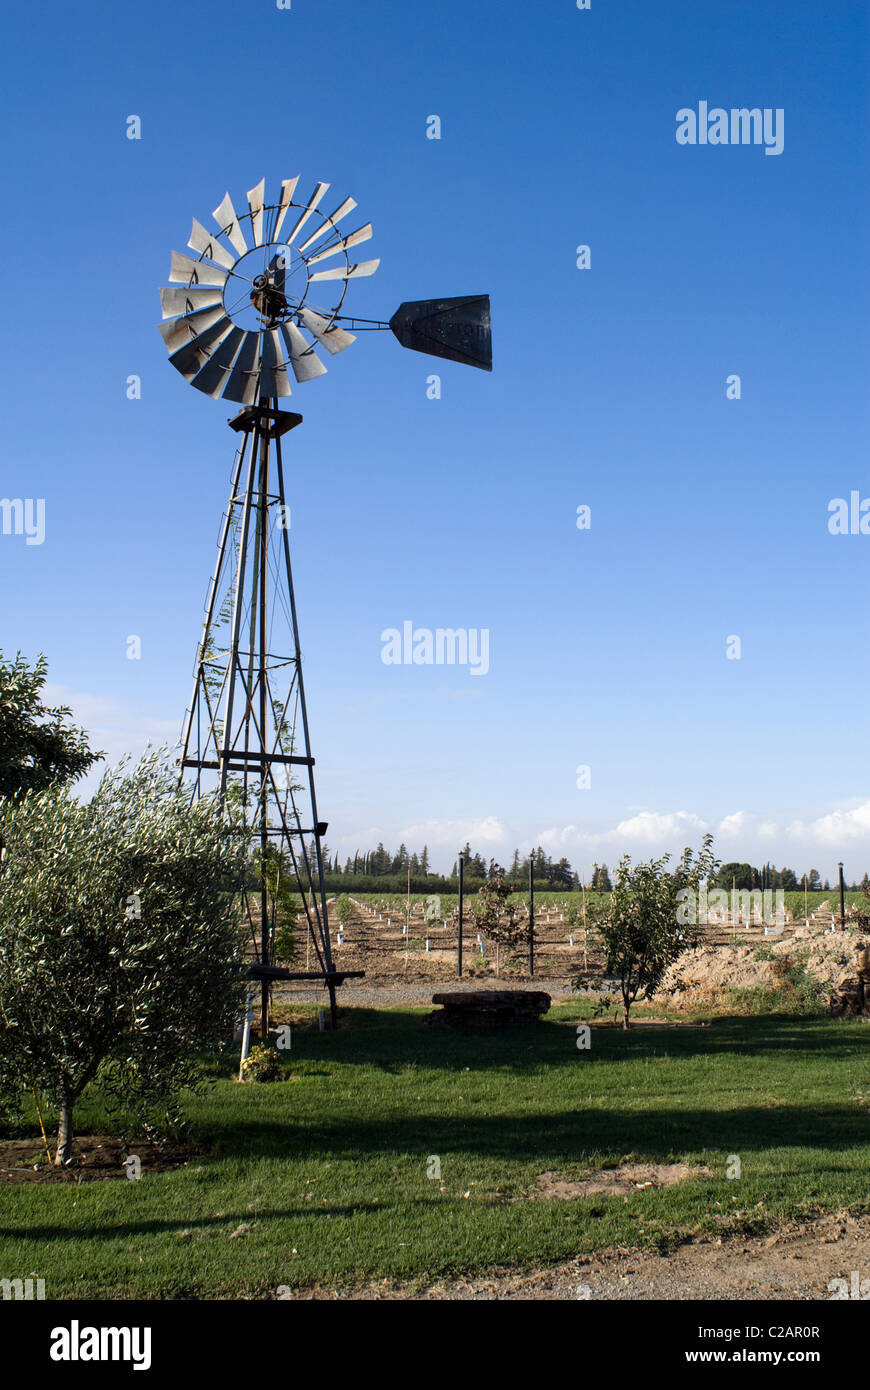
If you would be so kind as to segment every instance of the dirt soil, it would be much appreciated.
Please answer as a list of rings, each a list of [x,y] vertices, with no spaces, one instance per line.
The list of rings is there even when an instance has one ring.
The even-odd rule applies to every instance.
[[[402,986],[417,982],[432,986],[456,979],[456,923],[453,918],[426,923],[422,900],[415,898],[408,935],[402,933],[403,907],[380,910],[360,904],[340,935],[334,916],[335,897],[326,900],[331,916],[331,947],[336,970],[365,971],[367,979]],[[563,922],[561,909],[540,906],[536,914],[536,968],[539,976],[558,977],[567,980],[584,968],[583,933]],[[469,903],[463,932],[465,977],[479,988],[495,978],[495,943],[487,942],[492,958],[483,963]],[[526,946],[515,952],[500,951],[501,985],[528,980]],[[290,961],[295,969],[313,968],[303,924],[298,925],[296,949]],[[603,957],[591,947],[586,958],[591,969],[603,969]],[[572,930],[576,945],[568,944]],[[424,949],[427,938],[431,943],[431,951]]]
[[[78,1183],[88,1181],[107,1181],[127,1178],[126,1158],[139,1157],[141,1173],[166,1171],[182,1166],[192,1157],[190,1149],[179,1145],[157,1145],[141,1140],[135,1141],[126,1146],[116,1137],[103,1135],[85,1135],[73,1140],[73,1162],[67,1168],[55,1168],[48,1160],[41,1138],[0,1141],[0,1183]]]
[[[682,955],[667,971],[657,997],[672,1006],[694,1007],[715,1002],[728,990],[775,985],[780,977],[777,968],[800,962],[828,990],[834,990],[842,978],[854,970],[855,947],[859,937],[855,931],[831,931],[822,923],[799,927],[785,939],[733,946],[705,944]],[[756,953],[762,944],[772,959],[756,960]]]
[[[585,1179],[578,1181],[566,1181],[556,1172],[546,1172],[540,1175],[535,1188],[526,1197],[515,1200],[564,1200],[595,1195],[623,1195],[650,1187],[671,1186],[695,1177],[709,1176],[709,1169],[681,1164],[659,1164],[631,1163],[610,1169],[596,1170]]]
[[[870,1276],[870,1217],[853,1218],[842,1213],[788,1226],[766,1236],[690,1240],[668,1255],[622,1248],[592,1256],[579,1256],[568,1263],[519,1273],[504,1268],[482,1278],[440,1281],[422,1289],[383,1280],[354,1289],[307,1289],[294,1292],[294,1299],[411,1300],[681,1300],[688,1299],[738,1301],[744,1299],[813,1301],[829,1299],[844,1286],[828,1287],[834,1279],[843,1280],[850,1289],[854,1270],[861,1280]],[[869,1281],[863,1291],[870,1296]]]
[[[832,931],[831,904],[825,901],[807,920],[788,918],[780,934],[767,936],[761,922],[742,923],[737,930],[712,922],[703,928],[704,945],[681,956],[665,977],[661,996],[671,1005],[693,1007],[717,1003],[726,990],[776,984],[778,975],[773,961],[754,959],[760,947],[784,964],[805,960],[808,971],[832,990],[853,964],[857,930]],[[410,992],[456,979],[456,922],[426,924],[422,902],[415,902],[408,936],[402,934],[402,909],[380,911],[360,903],[338,942],[338,925],[332,925],[332,948],[337,970],[365,971],[365,980],[347,982],[341,993],[350,1003],[351,995],[389,986]],[[536,972],[540,980],[558,980],[567,988],[577,973],[602,978],[605,963],[600,944],[592,933],[585,953],[582,931],[563,921],[564,912],[556,906],[541,906],[536,914]],[[500,978],[496,978],[493,958],[482,962],[472,918],[468,918],[464,933],[464,980],[473,987],[520,987],[529,982],[525,949],[502,953]],[[300,926],[293,963],[296,968],[309,969],[306,939]],[[292,993],[301,1000],[320,1001],[324,993],[294,987]],[[425,939],[431,940],[432,950],[425,951]]]

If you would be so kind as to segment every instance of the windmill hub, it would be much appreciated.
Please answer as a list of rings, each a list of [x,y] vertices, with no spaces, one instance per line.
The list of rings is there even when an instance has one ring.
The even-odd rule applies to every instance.
[[[273,273],[269,271],[256,277],[253,282],[254,287],[250,295],[251,302],[268,327],[272,327],[289,317],[292,311],[286,296],[280,288]]]
[[[307,262],[297,251],[285,245],[273,243],[249,253],[238,261],[224,288],[224,310],[237,325],[249,328],[274,328],[291,318],[305,303],[309,285]],[[251,305],[259,318],[245,322],[246,313],[250,313]]]

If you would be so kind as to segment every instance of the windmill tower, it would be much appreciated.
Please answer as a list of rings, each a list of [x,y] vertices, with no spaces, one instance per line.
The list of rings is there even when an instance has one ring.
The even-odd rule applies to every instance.
[[[294,201],[299,177],[283,180],[278,202],[266,203],[265,179],[247,193],[247,211],[238,215],[228,192],[214,213],[214,234],[194,219],[188,247],[195,255],[172,252],[169,287],[160,290],[164,322],[159,326],[173,366],[199,391],[243,406],[228,423],[238,438],[230,495],[223,521],[182,740],[181,766],[195,797],[214,790],[243,817],[259,881],[253,895],[244,884],[240,888],[258,959],[250,974],[261,982],[261,1038],[267,1034],[269,986],[273,979],[321,979],[327,988],[335,1027],[335,990],[350,973],[337,971],[332,959],[321,846],[328,825],[319,819],[290,553],[290,510],[285,489],[282,441],[303,417],[280,406],[295,383],[307,382],[327,372],[318,350],[334,357],[357,340],[346,324],[360,330],[391,329],[403,347],[492,370],[488,296],[403,303],[389,322],[352,319],[341,312],[350,281],[375,273],[379,260],[355,261],[350,253],[373,236],[370,222],[347,234],[340,226],[358,205],[348,197],[327,215],[320,207],[331,185],[319,181],[306,202]],[[310,959],[305,971],[289,971],[274,964],[276,875],[289,873],[304,905]],[[315,295],[333,301],[328,308],[311,302]]]

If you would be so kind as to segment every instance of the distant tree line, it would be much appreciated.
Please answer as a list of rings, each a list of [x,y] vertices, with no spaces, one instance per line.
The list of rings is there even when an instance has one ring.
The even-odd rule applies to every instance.
[[[431,871],[428,846],[424,845],[421,853],[409,852],[404,844],[393,854],[380,842],[374,850],[355,852],[343,862],[324,845],[323,850],[325,880],[329,891],[370,891],[399,892],[407,888],[409,875],[412,891],[455,891],[458,881],[458,856],[449,875],[436,874]],[[579,877],[565,856],[555,861],[540,848],[531,855],[535,887],[542,891],[562,888],[567,891],[580,890]],[[464,880],[470,891],[476,891],[490,876],[490,858],[473,850],[467,841],[459,852],[464,860]],[[515,850],[510,865],[503,869],[507,881],[517,887],[528,884],[530,857]],[[605,880],[600,886],[609,888],[606,866],[602,866]],[[602,873],[596,866],[594,878]]]
[[[403,842],[394,854],[379,842],[374,850],[357,850],[342,863],[338,855],[323,847],[326,886],[329,892],[402,892],[410,885],[412,892],[455,891],[458,883],[458,855],[448,876],[431,871],[428,846],[424,845],[421,852],[410,851]],[[769,862],[759,866],[734,861],[721,865],[709,887],[744,890],[772,890],[799,891],[806,885],[809,892],[835,891],[837,886],[812,869],[800,874],[788,867],[778,868]],[[594,864],[591,873],[582,885],[578,873],[564,855],[556,860],[537,847],[531,855],[535,888],[540,891],[554,890],[611,892],[613,886],[607,864]],[[488,880],[490,859],[477,851],[467,842],[459,852],[464,857],[464,881],[471,892]],[[515,849],[509,864],[503,867],[506,881],[517,888],[528,885],[530,857]],[[870,882],[866,872],[861,881],[846,885],[850,891],[858,891]]]
[[[429,875],[430,871],[428,846],[424,845],[421,854],[414,852],[410,854],[403,842],[395,854],[391,854],[380,842],[374,851],[355,851],[353,856],[348,856],[342,867],[338,854],[332,855],[327,846],[323,847],[325,873],[332,876],[351,877],[364,876],[377,878],[411,873],[412,877]]]
[[[715,887],[728,890],[733,887],[740,890],[768,889],[772,890],[797,891],[806,887],[808,892],[833,891],[838,885],[833,887],[827,878],[823,883],[819,871],[813,868],[804,874],[799,875],[792,869],[785,867],[778,869],[770,863],[757,867],[746,863],[730,862],[721,866],[715,878]],[[851,891],[862,889],[870,883],[866,871],[861,881],[844,885]]]

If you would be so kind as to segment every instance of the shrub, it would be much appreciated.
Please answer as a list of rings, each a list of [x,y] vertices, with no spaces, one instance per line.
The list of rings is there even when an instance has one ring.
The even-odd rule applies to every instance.
[[[699,887],[707,882],[718,866],[712,851],[712,836],[706,835],[697,854],[687,847],[673,872],[668,870],[669,854],[634,866],[629,856],[624,856],[616,870],[616,885],[609,904],[598,926],[606,951],[605,975],[619,980],[623,1007],[623,1028],[630,1028],[630,1007],[639,996],[652,998],[668,968],[683,952],[697,944],[700,934],[680,922],[681,907],[689,897],[694,902]],[[574,982],[574,989],[585,988],[585,978],[579,975]]]
[[[242,1066],[245,1081],[258,1082],[270,1082],[283,1080],[286,1075],[286,1067],[280,1060],[277,1053],[273,1048],[263,1044],[252,1047]]]
[[[810,973],[804,957],[793,958],[782,954],[772,960],[775,983],[730,991],[728,1003],[733,1011],[741,1014],[762,1015],[777,1013],[816,1015],[825,1011],[826,993],[823,984]]]

